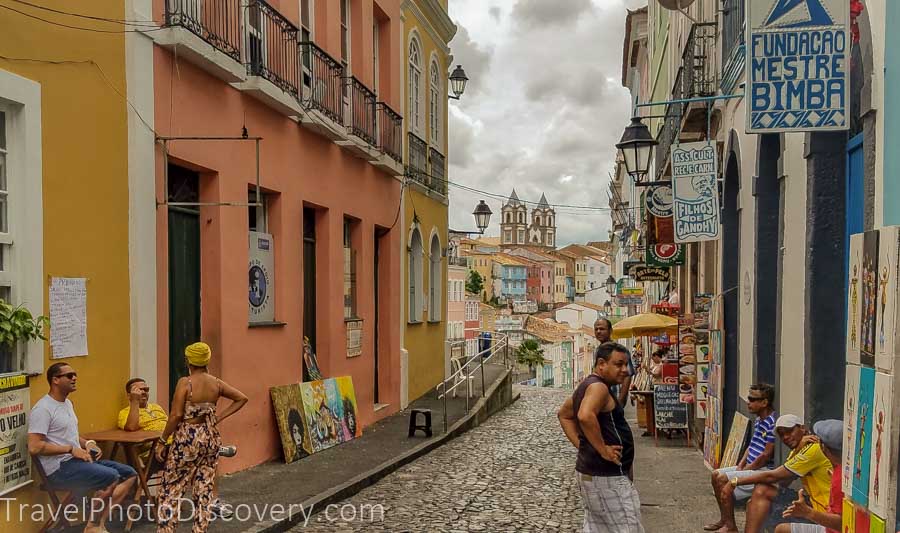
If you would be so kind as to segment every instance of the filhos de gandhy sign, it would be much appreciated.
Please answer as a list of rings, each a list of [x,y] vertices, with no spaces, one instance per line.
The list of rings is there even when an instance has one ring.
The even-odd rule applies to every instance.
[[[851,43],[849,38],[850,0],[754,0],[747,2],[747,46],[746,77],[748,81],[745,98],[748,110],[747,129],[749,133],[844,130],[849,127],[849,59]]]
[[[673,145],[671,153],[674,199],[674,239],[678,244],[719,239],[720,227],[717,179],[717,156],[715,145],[703,142]]]

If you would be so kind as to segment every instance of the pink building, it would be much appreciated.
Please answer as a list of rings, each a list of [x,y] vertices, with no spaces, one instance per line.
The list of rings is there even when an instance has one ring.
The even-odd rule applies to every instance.
[[[467,293],[465,299],[465,328],[464,335],[466,343],[466,356],[472,356],[478,354],[478,336],[482,327],[481,322],[481,303],[479,295]]]
[[[448,291],[447,328],[447,339],[456,350],[449,355],[453,357],[461,356],[465,353],[464,344],[464,334],[466,315],[465,286],[467,270],[466,266],[466,259],[462,257],[450,256],[448,270]]]
[[[156,144],[158,345],[157,390],[163,405],[184,369],[183,346],[203,338],[215,351],[211,371],[250,396],[248,407],[223,424],[223,438],[242,450],[236,458],[223,462],[226,472],[240,470],[281,456],[281,446],[270,403],[269,388],[309,378],[309,366],[302,356],[303,338],[308,337],[316,352],[320,371],[325,377],[352,376],[362,427],[400,410],[400,272],[400,230],[396,220],[401,198],[401,119],[394,111],[401,103],[402,27],[399,0],[215,0],[153,0],[154,18],[168,27],[152,33],[153,124],[159,138]]]

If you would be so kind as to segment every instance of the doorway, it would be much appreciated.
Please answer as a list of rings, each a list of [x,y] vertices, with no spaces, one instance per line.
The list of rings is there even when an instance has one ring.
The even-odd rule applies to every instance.
[[[169,206],[168,211],[168,271],[169,321],[169,400],[173,395],[177,381],[188,374],[184,353],[185,347],[201,339],[201,295],[200,224],[199,209],[195,207]],[[167,194],[169,202],[188,202],[195,203],[199,201],[199,174],[183,167],[171,164],[168,167],[168,189]]]
[[[303,328],[303,336],[309,339],[312,352],[316,354],[316,239],[315,222],[316,214],[314,208],[303,207],[303,226],[302,230],[303,240]],[[311,381],[305,358],[302,358],[302,381]]]
[[[731,142],[732,150],[729,154],[724,177],[722,213],[723,217],[722,242],[727,243],[722,250],[722,279],[724,334],[724,369],[723,384],[722,435],[728,435],[734,413],[738,410],[739,330],[740,317],[741,271],[740,257],[741,245],[741,213],[738,209],[740,185],[740,155],[736,150],[738,143],[736,134],[732,131]]]

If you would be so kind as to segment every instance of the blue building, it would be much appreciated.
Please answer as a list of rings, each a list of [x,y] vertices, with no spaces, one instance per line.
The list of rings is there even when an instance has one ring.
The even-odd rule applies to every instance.
[[[566,284],[566,297],[568,302],[574,302],[575,292],[575,282],[573,276],[565,276]]]
[[[497,254],[494,259],[500,266],[500,298],[505,300],[514,301],[522,301],[526,300],[527,290],[527,266],[508,255],[504,254]]]

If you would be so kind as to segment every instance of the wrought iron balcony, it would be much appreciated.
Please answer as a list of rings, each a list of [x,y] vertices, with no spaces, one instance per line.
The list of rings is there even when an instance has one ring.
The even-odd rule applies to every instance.
[[[398,163],[402,163],[402,117],[394,111],[384,102],[378,102],[376,107],[378,131],[378,147],[382,152],[390,157]]]
[[[444,155],[432,147],[430,149],[431,183],[431,188],[445,196],[447,195],[446,166],[446,161]]]
[[[667,169],[669,155],[669,150],[678,137],[681,125],[681,121],[685,108],[684,104],[669,104],[666,108],[665,115],[657,135],[656,139],[658,143],[655,150],[656,176],[657,180],[661,179],[664,175]],[[681,93],[683,84],[683,75],[684,67],[679,69],[673,88],[673,99],[678,99],[682,97],[676,95]]]
[[[431,181],[428,175],[428,164],[427,143],[410,131],[408,134],[408,173],[410,178],[426,186],[430,186]]]
[[[377,146],[376,129],[376,95],[354,76],[345,80],[348,86],[349,98],[349,113],[348,124],[349,132],[373,146]]]
[[[241,62],[241,19],[242,13],[241,0],[218,0],[214,2],[201,2],[197,0],[167,0],[165,6],[165,26],[181,26],[193,33],[220,51],[236,60]]]
[[[718,74],[715,62],[716,56],[717,23],[698,23],[693,24],[682,54],[682,66],[684,70],[681,85],[682,94],[679,98],[691,98],[712,96],[716,94],[718,87]]]
[[[342,94],[342,68],[339,62],[328,54],[313,42],[301,42],[299,45],[302,63],[302,103],[309,109],[315,109],[336,123],[342,125],[344,120],[344,110]]]
[[[259,76],[269,81],[291,95],[299,99],[300,76],[300,63],[298,41],[298,29],[285,17],[263,0],[249,0],[245,29],[245,55],[244,60],[250,75]]]

